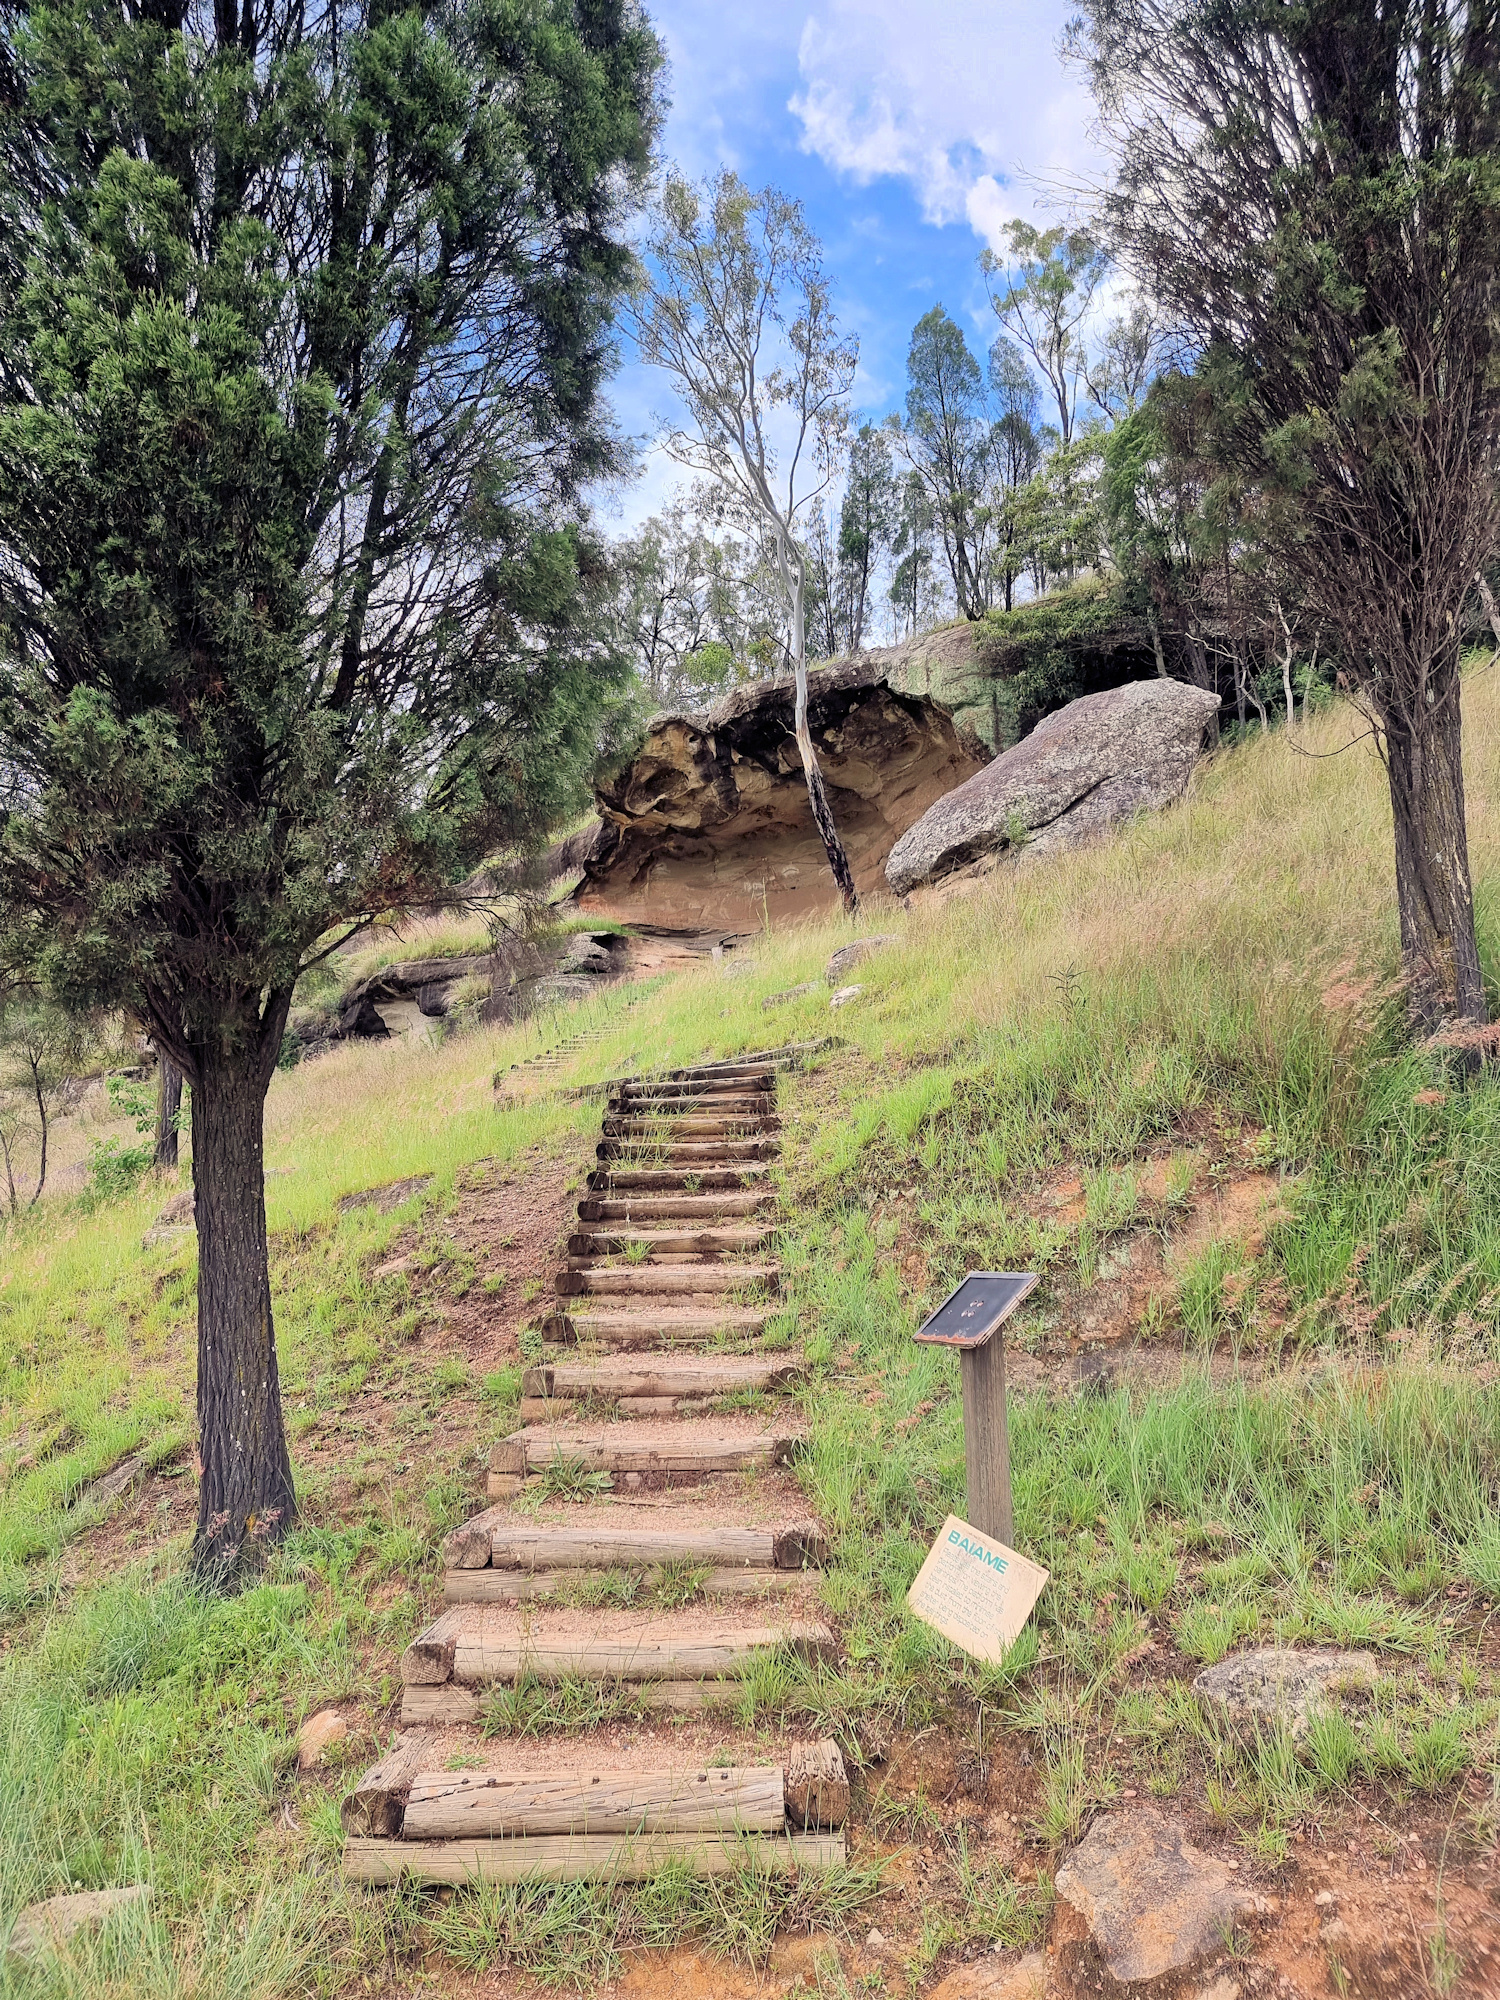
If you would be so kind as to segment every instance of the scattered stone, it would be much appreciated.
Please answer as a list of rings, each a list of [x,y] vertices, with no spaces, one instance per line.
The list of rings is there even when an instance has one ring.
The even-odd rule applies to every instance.
[[[388,1260],[377,1266],[371,1272],[372,1279],[378,1281],[409,1273],[415,1266],[416,1260],[413,1254],[408,1253]]]
[[[1236,1653],[1202,1671],[1193,1682],[1194,1690],[1206,1701],[1215,1704],[1234,1728],[1249,1731],[1268,1725],[1285,1725],[1295,1741],[1305,1740],[1315,1710],[1330,1705],[1332,1696],[1343,1689],[1369,1690],[1378,1680],[1377,1662],[1369,1652],[1271,1647]]]
[[[152,1892],[147,1884],[134,1885],[55,1896],[25,1907],[18,1917],[10,1937],[9,1951],[22,1958],[33,1958],[46,1945],[57,1947],[83,1928],[102,1923],[118,1911],[147,1902]]]
[[[195,1194],[191,1188],[177,1193],[167,1201],[155,1217],[153,1227],[161,1228],[195,1224]]]
[[[887,1942],[883,1934],[876,1928],[872,1928],[868,1934],[865,1943],[867,1950],[878,1951],[884,1948]]]
[[[1215,1978],[1209,1986],[1200,1989],[1196,2000],[1240,2000],[1240,1985],[1235,1981],[1226,1975]]]
[[[897,934],[878,934],[856,940],[834,952],[828,961],[825,970],[825,982],[831,986],[838,986],[850,971],[872,953],[884,947],[901,941]]]
[[[346,1737],[348,1733],[348,1724],[336,1709],[329,1708],[318,1712],[304,1722],[297,1736],[297,1766],[300,1772],[310,1770],[322,1762],[326,1750]]]
[[[381,1186],[352,1193],[341,1198],[338,1205],[341,1214],[364,1208],[374,1208],[382,1214],[388,1213],[431,1185],[433,1177],[429,1174],[422,1174],[395,1181]]]
[[[1183,1827],[1151,1807],[1101,1816],[1057,1872],[1055,1893],[1082,1918],[1112,1978],[1130,1984],[1188,1970],[1212,1953],[1221,1952],[1238,1919],[1259,1908],[1259,1899],[1233,1880],[1226,1866],[1192,1846]]]
[[[153,1227],[146,1231],[142,1239],[142,1248],[146,1250],[187,1246],[195,1241],[196,1233],[192,1224],[187,1226]]]
[[[958,1968],[931,1991],[928,2000],[1043,2000],[1046,1986],[1047,1962],[1045,1954],[1032,1951],[1018,1962],[1007,1966],[995,1964],[992,1958],[984,1958]]]
[[[133,1488],[145,1476],[146,1466],[144,1456],[132,1453],[111,1470],[84,1488],[78,1497],[77,1505],[81,1507],[107,1507]]]
[[[764,1012],[798,1000],[821,990],[821,981],[808,981],[763,998],[762,1006]]]
[[[830,1000],[830,1007],[836,1009],[848,1004],[860,995],[864,990],[862,985],[855,984],[843,987],[833,994]]]
[[[1045,717],[1027,737],[938,801],[894,843],[886,868],[887,883],[900,896],[958,873],[982,874],[1009,852],[1025,849],[1028,857],[1053,853],[1098,835],[1139,811],[1162,808],[1183,794],[1220,705],[1215,694],[1170,679],[1131,683],[1086,696]]]

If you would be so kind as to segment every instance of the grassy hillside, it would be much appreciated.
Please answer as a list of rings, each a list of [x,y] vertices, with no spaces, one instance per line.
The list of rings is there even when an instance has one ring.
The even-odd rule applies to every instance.
[[[574,1021],[413,1046],[349,1047],[274,1081],[268,1116],[268,1193],[283,1366],[304,1519],[259,1586],[224,1604],[197,1600],[180,1581],[191,1508],[192,1253],[140,1247],[162,1189],[90,1213],[61,1203],[6,1239],[0,1294],[0,1917],[69,1883],[152,1882],[152,1910],[36,1972],[0,1960],[0,1993],[259,1995],[352,1989],[435,1944],[469,1967],[509,1960],[587,1982],[633,1941],[761,1950],[776,1920],[813,1924],[834,1956],[875,1861],[913,1843],[935,1857],[920,1896],[879,1922],[899,1946],[888,1991],[905,1992],[955,1949],[1038,1934],[1054,1855],[1096,1805],[1128,1792],[1176,1799],[1273,1880],[1313,1831],[1444,1825],[1456,1859],[1500,1828],[1491,1612],[1500,1594],[1500,1395],[1495,1386],[1500,1271],[1500,1084],[1451,1079],[1442,1051],[1412,1050],[1401,1027],[1384,779],[1356,718],[1343,709],[1217,758],[1183,805],[1092,851],[1008,872],[938,907],[864,920],[898,938],[860,968],[861,996],[831,1015],[825,989],[766,1013],[765,998],[817,975],[847,926],[807,927],[672,979],[636,1008],[622,986],[594,1006],[605,1037],[534,1094],[496,1104],[490,1080]],[[705,1897],[680,1883],[615,1898],[593,1890],[357,1898],[337,1881],[339,1771],[294,1779],[289,1745],[302,1716],[332,1700],[357,1719],[345,1753],[359,1767],[389,1735],[397,1652],[435,1596],[437,1540],[478,1491],[477,1453],[514,1412],[529,1317],[599,1114],[568,1089],[629,1069],[834,1032],[842,1039],[787,1084],[783,1221],[789,1316],[822,1374],[804,1396],[813,1440],[802,1478],[839,1539],[827,1590],[847,1663],[811,1676],[779,1660],[751,1683],[742,1724],[793,1713],[828,1725],[866,1762],[857,1868],[821,1905],[786,1910],[748,1878]],[[955,1360],[909,1344],[922,1310],[969,1268],[1040,1268],[1045,1282],[1017,1329],[1013,1436],[1018,1542],[1053,1572],[1034,1623],[1002,1670],[981,1672],[907,1617],[902,1597],[936,1525],[964,1496]],[[1220,1734],[1185,1688],[1185,1674],[1252,1633],[1375,1645],[1395,1669],[1367,1729],[1327,1726],[1302,1764],[1273,1736],[1249,1751]],[[944,1794],[898,1747],[930,1727],[952,1773],[1026,1753],[1021,1868],[972,1845],[957,1778]],[[1470,835],[1487,967],[1495,969],[1500,688],[1482,675],[1468,684]],[[126,1529],[75,1503],[84,1484],[136,1448],[157,1468]],[[1107,1337],[1116,1373],[1080,1394],[1075,1356]],[[343,1198],[421,1178],[386,1211]],[[1424,1965],[1446,1952],[1440,1912],[1420,1927]],[[496,1730],[528,1726],[523,1698],[491,1717]],[[475,1220],[514,1211],[505,1236]]]

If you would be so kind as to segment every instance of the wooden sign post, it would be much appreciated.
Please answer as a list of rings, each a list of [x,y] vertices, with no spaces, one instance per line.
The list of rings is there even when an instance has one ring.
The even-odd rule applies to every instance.
[[[1001,1325],[1039,1282],[1038,1274],[970,1273],[915,1334],[917,1342],[957,1349],[960,1354],[968,1520],[984,1534],[1010,1547],[1014,1526],[1009,1460],[1006,1381],[1003,1341],[995,1337]]]

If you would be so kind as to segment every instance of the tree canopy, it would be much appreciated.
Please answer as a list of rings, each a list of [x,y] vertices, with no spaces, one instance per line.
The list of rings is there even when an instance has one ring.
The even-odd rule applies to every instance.
[[[260,1100],[276,1059],[295,977],[336,931],[441,888],[495,845],[530,840],[573,807],[619,662],[596,633],[578,487],[617,458],[598,394],[611,358],[610,311],[632,268],[623,228],[649,160],[659,56],[653,36],[625,0],[472,0],[309,9],[290,0],[247,0],[242,9],[62,0],[0,16],[0,880],[6,946],[69,1000],[128,1000],[192,1083],[200,1255],[201,1550],[224,1556],[287,1517],[292,1501],[276,1400],[260,1177]],[[231,1354],[257,1383],[238,1432],[215,1401]]]

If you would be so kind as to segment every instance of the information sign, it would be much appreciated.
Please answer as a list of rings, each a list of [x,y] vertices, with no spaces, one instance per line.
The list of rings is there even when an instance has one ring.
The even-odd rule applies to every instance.
[[[911,1612],[977,1659],[998,1664],[1022,1630],[1050,1574],[993,1537],[950,1514],[907,1595]]]
[[[919,1343],[943,1345],[961,1350],[974,1349],[984,1344],[1039,1282],[1038,1274],[971,1272],[928,1318],[913,1338]]]

